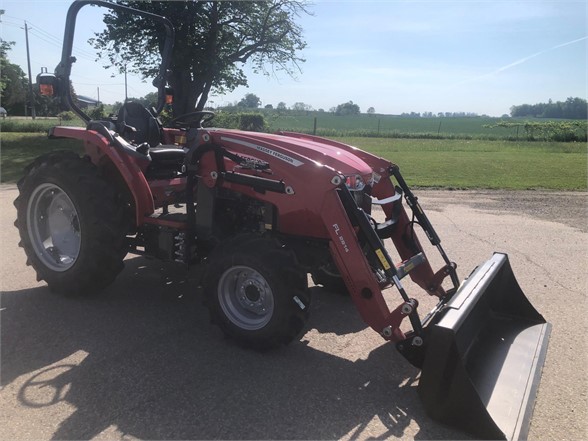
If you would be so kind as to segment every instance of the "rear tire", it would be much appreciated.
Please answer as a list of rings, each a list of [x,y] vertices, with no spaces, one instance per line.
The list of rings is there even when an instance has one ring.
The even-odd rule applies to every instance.
[[[123,207],[119,202],[114,187],[101,177],[97,168],[88,160],[80,158],[74,152],[54,152],[40,157],[25,169],[25,175],[18,183],[19,195],[14,202],[17,212],[16,226],[21,238],[19,245],[24,248],[27,256],[27,264],[33,266],[37,274],[37,279],[46,281],[51,291],[70,296],[82,296],[98,292],[111,283],[123,268],[123,260],[126,253],[126,225]]]
[[[253,234],[244,234],[235,237],[218,246],[210,256],[203,282],[205,302],[210,311],[212,321],[220,327],[224,334],[243,346],[260,350],[264,350],[290,343],[302,330],[309,315],[310,297],[307,284],[306,273],[297,265],[294,253],[283,247],[277,240]]]

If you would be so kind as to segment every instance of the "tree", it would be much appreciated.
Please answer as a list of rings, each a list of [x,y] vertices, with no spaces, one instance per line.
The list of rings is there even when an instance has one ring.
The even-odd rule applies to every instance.
[[[367,114],[371,116],[375,115],[375,108],[373,107],[369,107],[367,110]]]
[[[104,106],[103,104],[99,104],[99,105],[91,109],[87,112],[91,119],[95,120],[99,120],[105,117],[105,111]]]
[[[587,103],[586,99],[569,97],[565,102],[554,102],[550,99],[545,103],[515,105],[510,108],[512,117],[526,117],[551,118],[579,119],[584,120],[587,118]]]
[[[6,108],[10,113],[15,114],[23,113],[26,105],[27,89],[28,82],[22,69],[17,65],[10,62],[7,57],[7,53],[15,42],[8,42],[0,39],[0,89],[1,97],[0,101],[2,106]]]
[[[287,106],[285,102],[279,102],[277,105],[277,110],[280,111],[285,111],[287,110]]]
[[[360,109],[358,105],[354,104],[351,100],[349,102],[341,104],[340,104],[336,107],[335,114],[338,115],[356,115],[360,113]]]
[[[297,102],[293,104],[292,109],[293,110],[297,112],[305,112],[312,111],[312,106],[304,103],[302,102]]]
[[[152,107],[156,107],[158,99],[157,92],[151,92],[149,93],[148,93],[143,97],[139,99],[139,100],[144,106],[149,108]]]
[[[243,107],[251,109],[256,109],[260,107],[261,103],[261,102],[260,98],[256,95],[252,93],[247,93],[238,103],[238,107]]]
[[[298,54],[306,45],[302,37],[302,28],[293,21],[302,13],[308,13],[303,0],[231,1],[138,1],[114,0],[117,3],[165,16],[171,20],[175,27],[175,42],[171,64],[172,74],[170,80],[175,95],[173,109],[176,115],[203,109],[211,91],[220,94],[234,90],[237,86],[247,86],[247,80],[242,69],[245,62],[252,63],[254,71],[266,74],[277,71],[283,71],[292,76],[300,70],[299,64],[304,61]],[[93,40],[94,47],[123,73],[125,63],[129,71],[142,74],[145,78],[154,78],[157,72],[159,53],[163,37],[158,26],[143,18],[113,11],[105,16],[106,29]]]

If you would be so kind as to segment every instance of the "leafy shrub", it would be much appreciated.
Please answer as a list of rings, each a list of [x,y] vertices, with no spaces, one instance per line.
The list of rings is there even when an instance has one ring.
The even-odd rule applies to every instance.
[[[167,126],[169,122],[173,119],[170,109],[167,108],[163,108],[158,117],[163,126]]]
[[[104,118],[105,117],[104,106],[105,105],[100,104],[100,105],[95,107],[88,112],[88,116],[93,120],[100,120]]]
[[[71,111],[63,111],[57,115],[61,121],[69,121],[73,120],[78,117]]]
[[[252,131],[258,132],[267,131],[268,127],[262,114],[254,113],[240,113],[239,116],[239,130]]]
[[[258,113],[242,113],[222,112],[218,112],[213,120],[206,125],[210,127],[215,127],[260,132],[268,130],[268,126],[263,115]]]
[[[517,129],[517,137],[518,139],[519,129],[523,129],[526,141],[535,141],[539,140],[565,142],[585,142],[588,137],[588,125],[587,121],[573,120],[555,121],[551,120],[538,122],[534,121],[525,121],[515,122],[501,121],[495,124],[483,126],[488,128],[507,127],[513,127]]]
[[[237,113],[227,112],[217,112],[213,120],[207,123],[206,126],[211,127],[227,128],[232,129],[237,129],[239,126],[239,119]]]

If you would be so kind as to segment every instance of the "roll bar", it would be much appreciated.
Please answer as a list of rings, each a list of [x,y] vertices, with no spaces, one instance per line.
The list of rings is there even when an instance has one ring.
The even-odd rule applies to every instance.
[[[83,112],[74,101],[71,92],[69,84],[72,66],[76,59],[72,55],[76,21],[77,14],[82,7],[89,5],[94,5],[107,8],[115,11],[126,12],[143,17],[151,19],[162,24],[165,30],[165,39],[161,56],[162,58],[158,76],[153,80],[153,84],[158,90],[158,101],[156,109],[158,115],[165,105],[165,90],[167,78],[167,72],[170,64],[174,40],[174,29],[171,21],[164,17],[155,14],[100,0],[75,0],[69,8],[66,18],[61,60],[55,69],[55,75],[61,84],[59,88],[59,94],[60,98],[65,99],[69,107],[85,121],[88,122],[91,118]]]

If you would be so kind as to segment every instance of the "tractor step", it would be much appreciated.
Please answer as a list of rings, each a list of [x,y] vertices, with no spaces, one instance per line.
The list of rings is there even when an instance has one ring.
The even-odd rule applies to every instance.
[[[404,278],[408,273],[418,266],[426,261],[426,257],[425,257],[424,253],[420,252],[409,259],[404,261],[397,265],[396,264],[396,269],[399,280],[400,279]]]

